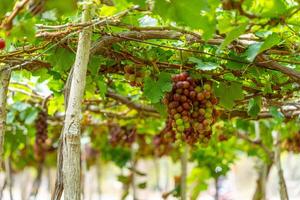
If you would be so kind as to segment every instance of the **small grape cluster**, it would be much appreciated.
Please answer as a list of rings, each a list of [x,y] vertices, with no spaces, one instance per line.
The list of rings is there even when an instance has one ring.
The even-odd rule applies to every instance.
[[[297,133],[295,134],[291,137],[284,140],[283,139],[282,145],[282,149],[288,151],[296,153],[300,153],[300,133]]]
[[[171,92],[167,93],[164,99],[164,104],[166,104],[168,108],[168,117],[165,132],[173,132],[177,133],[177,138],[181,138],[189,144],[194,144],[199,141],[203,143],[207,143],[212,135],[211,126],[216,120],[218,113],[215,107],[218,101],[212,92],[211,82],[205,80],[199,81],[192,78],[187,72],[181,73],[172,77],[173,83],[173,87]]]
[[[164,155],[166,155],[173,150],[174,146],[173,145],[176,140],[176,134],[173,130],[168,128],[168,126],[166,126],[161,132],[153,137],[154,152],[155,155],[160,157]]]
[[[135,142],[136,138],[136,129],[125,126],[122,127],[117,124],[110,124],[109,127],[109,140],[110,144],[114,147],[118,146],[125,147],[131,147],[131,145]]]
[[[48,139],[48,127],[47,120],[48,116],[47,111],[43,110],[42,109],[39,113],[35,123],[36,133],[34,148],[34,153],[35,159],[39,161],[43,161],[45,158],[45,157],[47,150],[48,149],[46,140]]]
[[[215,130],[214,132],[216,136],[216,138],[219,142],[223,142],[227,141],[234,135],[235,129],[231,123],[227,123],[221,122],[223,123],[218,123],[214,125]]]
[[[129,82],[131,86],[142,86],[143,83],[144,73],[143,71],[137,69],[130,66],[125,66],[124,69],[125,73],[124,78]]]

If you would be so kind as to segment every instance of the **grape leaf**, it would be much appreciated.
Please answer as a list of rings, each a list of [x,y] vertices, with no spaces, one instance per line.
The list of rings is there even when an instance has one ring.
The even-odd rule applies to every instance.
[[[165,92],[167,92],[171,91],[172,88],[171,75],[167,73],[163,72],[158,75],[158,80],[156,81],[148,77],[145,78],[144,85],[144,93],[145,97],[149,99],[153,104],[160,102],[160,101],[163,97]]]
[[[189,61],[196,64],[195,68],[198,70],[203,70],[205,71],[214,70],[220,67],[219,66],[219,65],[215,63],[209,62],[204,62],[200,59],[193,57],[189,57]]]
[[[272,106],[269,110],[270,114],[277,120],[275,121],[282,122],[284,119],[284,117],[283,113],[278,110],[278,107]]]
[[[216,21],[214,15],[214,11],[219,3],[218,1],[208,0],[198,1],[200,0],[191,0],[187,2],[180,0],[172,0],[168,1],[164,0],[155,0],[153,12],[159,15],[164,19],[168,19],[174,21],[180,25],[185,25],[195,29],[202,29],[204,33],[203,34],[202,39],[207,40],[212,37],[216,27]]]
[[[239,36],[245,32],[247,26],[248,25],[245,24],[241,25],[235,28],[229,32],[226,36],[226,37],[219,48],[219,50],[221,50],[228,46],[231,42],[238,38]]]
[[[253,44],[249,46],[248,47],[244,54],[244,55],[248,61],[252,62],[255,58],[257,55],[262,44],[260,43],[257,43]]]
[[[281,39],[277,33],[273,33],[267,37],[264,42],[258,42],[254,44],[250,45],[249,46],[245,52],[244,54],[246,57],[248,61],[252,62],[258,54],[264,52],[264,51],[269,49],[276,45],[278,45],[281,41]]]
[[[58,72],[63,72],[69,70],[73,64],[75,60],[75,54],[72,52],[66,49],[62,48],[58,48],[55,50],[56,51],[51,53],[51,56],[48,57],[48,62],[50,62],[53,66],[53,70],[60,71]]]
[[[145,97],[149,99],[151,103],[155,103],[154,104],[159,102],[163,96],[163,93],[160,88],[155,81],[148,77],[146,77],[144,83],[144,93]]]
[[[32,108],[28,110],[25,120],[25,124],[32,124],[36,119],[38,115],[38,113],[37,109]]]
[[[253,117],[257,116],[261,109],[261,97],[257,97],[250,99],[248,105],[248,114]]]
[[[35,24],[36,22],[34,18],[29,19],[23,20],[17,21],[17,22],[14,26],[10,34],[10,37],[13,37],[13,40],[17,41],[21,38],[27,37],[26,38],[26,40],[32,42],[36,39],[35,36]]]
[[[65,0],[63,1],[46,1],[46,5],[45,6],[47,10],[51,10],[54,9],[57,13],[57,14],[61,15],[74,14],[74,13],[77,9],[77,1],[75,0]]]
[[[281,41],[281,40],[280,36],[276,33],[272,33],[272,34],[268,36],[264,42],[262,44],[260,48],[258,53],[260,53],[268,49],[269,49],[274,46],[280,43]]]
[[[106,97],[107,89],[107,85],[105,81],[104,82],[104,77],[102,76],[98,76],[97,83],[98,88],[99,88],[100,95],[104,100]]]
[[[161,89],[162,92],[167,92],[171,91],[172,87],[171,76],[171,74],[163,72],[162,72],[158,75],[158,79],[157,83]]]
[[[242,85],[239,83],[234,82],[230,82],[228,83],[222,83],[218,84],[218,85],[214,83],[213,87],[214,87],[215,94],[219,99],[219,104],[225,108],[230,109],[232,109],[234,106],[234,101],[237,100],[243,99],[243,94]]]

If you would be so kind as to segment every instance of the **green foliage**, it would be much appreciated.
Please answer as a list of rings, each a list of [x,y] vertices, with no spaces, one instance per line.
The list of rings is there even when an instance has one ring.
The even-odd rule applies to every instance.
[[[104,80],[104,77],[103,76],[99,76],[97,81],[97,85],[99,89],[100,96],[104,99],[106,97],[107,89],[107,85]]]
[[[61,15],[65,15],[74,14],[76,12],[77,6],[77,1],[75,0],[66,0],[62,1],[46,1],[46,6],[45,6],[47,10],[51,10],[54,9],[57,14],[61,16]]]
[[[258,14],[263,17],[274,18],[278,18],[286,13],[288,10],[286,1],[282,0],[267,0],[269,1],[261,0],[246,0],[244,3],[245,7],[246,7],[257,14]]]
[[[145,79],[144,92],[145,97],[150,100],[151,103],[155,104],[161,101],[165,93],[171,91],[172,87],[171,76],[169,73],[162,72],[158,74],[157,79],[158,80],[154,80],[149,77],[146,77]]]
[[[235,28],[229,32],[226,36],[226,37],[219,48],[221,50],[228,46],[231,42],[238,38],[240,35],[244,33],[247,27],[247,26],[248,25],[245,24],[241,25]]]
[[[107,147],[102,149],[102,151],[103,159],[108,161],[112,161],[118,166],[122,168],[123,167],[130,161],[131,157],[131,153],[129,149],[125,149],[120,147],[115,147],[107,146]]]
[[[281,38],[275,33],[273,33],[267,37],[264,42],[261,42],[250,45],[244,55],[245,55],[248,61],[253,61],[258,54],[263,52],[280,43],[281,42]]]
[[[284,115],[280,112],[278,107],[273,106],[270,108],[270,112],[271,114],[277,122],[281,123],[284,119]]]
[[[216,63],[210,62],[203,62],[202,60],[195,57],[189,57],[189,61],[196,64],[195,69],[200,70],[208,71],[217,69],[220,66]]]
[[[14,28],[12,29],[10,37],[11,37],[13,42],[23,41],[23,40],[31,42],[35,39],[35,26],[36,20],[33,18],[29,19],[16,21],[18,22],[15,25],[14,23]]]
[[[49,61],[54,68],[53,69],[61,73],[69,70],[72,66],[75,60],[75,54],[69,50],[68,50],[64,48],[56,48],[49,56],[47,60]]]
[[[256,98],[252,98],[249,100],[248,109],[248,114],[253,117],[257,116],[261,109],[262,103],[261,97],[254,97]]]
[[[220,100],[219,104],[225,108],[227,109],[231,109],[233,108],[235,103],[234,102],[235,100],[239,100],[243,98],[243,92],[242,85],[238,83],[234,82],[224,82],[226,83],[215,84],[213,85],[215,93],[215,94],[219,99]]]
[[[216,22],[214,15],[215,9],[218,5],[218,1],[214,0],[208,0],[202,1],[194,0],[187,2],[189,3],[179,0],[173,0],[169,1],[163,0],[155,0],[154,13],[157,14],[164,19],[168,19],[174,21],[180,25],[185,25],[195,29],[202,29],[204,33],[203,34],[203,38],[206,40],[212,37],[215,30]]]

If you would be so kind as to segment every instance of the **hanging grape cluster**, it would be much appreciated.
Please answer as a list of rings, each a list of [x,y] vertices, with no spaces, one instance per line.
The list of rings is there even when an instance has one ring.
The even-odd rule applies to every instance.
[[[118,146],[125,147],[131,147],[131,145],[135,142],[136,138],[136,129],[134,128],[129,127],[125,126],[122,127],[117,124],[114,123],[109,125],[109,140],[110,144],[114,147]]]
[[[165,96],[164,101],[168,108],[168,115],[165,132],[169,134],[177,133],[176,138],[181,138],[189,144],[194,144],[198,142],[206,143],[210,139],[212,131],[211,130],[211,126],[215,121],[218,115],[218,113],[214,106],[218,103],[217,98],[213,95],[212,91],[211,82],[204,80],[198,81],[189,76],[190,75],[186,72],[179,74],[172,77],[173,82],[173,86],[172,91]]]
[[[34,153],[35,159],[39,161],[43,161],[45,158],[45,157],[47,150],[47,145],[46,141],[48,138],[48,133],[47,129],[48,127],[47,120],[48,116],[47,111],[43,110],[42,109],[39,113],[37,118],[35,122],[36,132],[35,142],[34,147]]]
[[[282,145],[282,149],[288,151],[296,153],[300,153],[300,133],[297,133],[293,135],[293,137],[288,138],[284,140],[283,139]]]
[[[125,74],[124,76],[126,80],[130,83],[131,86],[142,86],[143,82],[144,75],[144,71],[143,73],[142,71],[137,69],[130,66],[125,66],[124,68]]]

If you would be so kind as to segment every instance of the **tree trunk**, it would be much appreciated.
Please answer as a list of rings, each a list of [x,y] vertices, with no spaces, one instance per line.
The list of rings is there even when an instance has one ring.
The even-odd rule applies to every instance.
[[[80,126],[81,104],[83,97],[85,85],[86,78],[86,74],[89,57],[91,42],[92,27],[89,26],[82,31],[79,36],[79,39],[74,67],[74,72],[72,76],[70,92],[63,129],[63,172],[64,194],[64,200],[81,200],[81,191],[80,168]],[[83,13],[82,22],[85,23],[91,19],[90,8],[90,4],[83,4]]]
[[[156,184],[155,189],[159,191],[161,191],[160,182],[160,176],[161,178],[160,173],[160,161],[158,157],[154,156],[154,160],[153,158],[154,164],[155,174]]]
[[[215,179],[215,200],[219,200],[219,187],[218,182],[219,184],[219,178],[217,177],[215,177],[214,181]]]
[[[0,73],[0,114],[0,169],[2,168],[3,154],[4,137],[5,133],[6,117],[6,105],[8,88],[10,77],[10,71],[6,70]],[[1,64],[0,66],[0,70],[2,68]],[[5,65],[4,67],[6,67]]]
[[[278,131],[274,131],[275,139],[275,158],[275,162],[277,169],[277,171],[279,179],[280,196],[281,200],[287,200],[289,199],[286,185],[285,180],[283,175],[283,171],[282,169],[280,155],[281,157],[280,139],[280,133]]]
[[[132,169],[131,174],[131,184],[132,192],[133,200],[137,200],[136,182],[136,178],[135,174],[136,170],[137,162],[135,154],[135,150],[134,147],[131,147],[131,157],[132,155],[131,161],[131,165]]]
[[[56,178],[55,183],[54,190],[52,194],[51,200],[60,200],[61,197],[63,192],[63,173],[62,169],[63,163],[63,157],[62,148],[63,144],[62,139],[62,133],[61,135],[57,152],[57,165]]]
[[[102,194],[102,165],[101,158],[100,160],[101,156],[100,152],[99,155],[100,159],[99,157],[97,160],[96,170],[97,178],[97,192],[99,196],[99,198],[97,199],[101,200]]]
[[[6,187],[7,183],[7,179],[5,178],[4,177],[4,182],[1,188],[0,189],[0,200],[4,199],[3,198],[3,192]]]
[[[43,163],[40,163],[37,170],[37,175],[33,183],[33,186],[32,186],[30,194],[28,199],[36,199],[36,197],[38,193],[41,183],[43,168]]]
[[[188,150],[188,148],[187,144],[184,144],[183,149],[183,151],[181,157],[181,188],[180,187],[181,200],[187,200],[187,169]]]
[[[269,174],[271,168],[273,163],[272,162],[267,164],[266,163],[262,163],[261,167],[258,170],[258,179],[256,181],[256,188],[254,194],[252,198],[252,200],[266,200],[266,184]]]
[[[13,181],[11,169],[11,164],[10,155],[5,161],[5,169],[7,184],[9,190],[10,200],[13,200],[13,193],[12,191]]]

